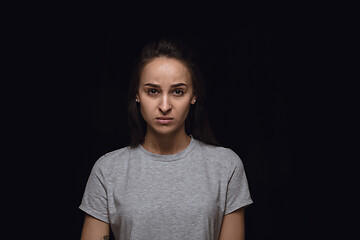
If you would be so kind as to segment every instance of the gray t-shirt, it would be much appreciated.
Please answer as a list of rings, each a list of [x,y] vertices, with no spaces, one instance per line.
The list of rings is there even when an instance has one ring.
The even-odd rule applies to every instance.
[[[140,145],[135,148],[126,147],[109,153],[101,157],[95,164],[91,173],[79,208],[94,217],[110,224],[115,238],[122,240],[141,240],[148,239],[165,240],[204,239],[211,240],[219,238],[223,216],[252,203],[242,162],[235,152],[226,148],[209,145],[193,138],[185,150],[173,155],[157,155],[146,150]]]

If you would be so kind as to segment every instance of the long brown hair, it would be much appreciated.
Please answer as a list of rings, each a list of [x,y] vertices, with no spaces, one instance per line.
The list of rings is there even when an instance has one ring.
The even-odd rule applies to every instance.
[[[129,87],[128,104],[128,119],[130,134],[130,146],[135,147],[139,144],[143,143],[146,132],[146,123],[141,114],[139,104],[135,102],[136,96],[138,92],[141,73],[145,65],[155,58],[162,57],[174,58],[182,62],[188,69],[191,75],[191,79],[194,87],[194,91],[196,98],[196,104],[191,104],[190,107],[189,113],[185,121],[185,130],[188,135],[192,135],[196,139],[211,145],[219,145],[216,140],[212,132],[207,118],[205,89],[203,77],[197,65],[195,64],[193,52],[190,48],[188,44],[179,40],[171,40],[163,39],[148,43],[143,49],[139,60],[134,71]]]

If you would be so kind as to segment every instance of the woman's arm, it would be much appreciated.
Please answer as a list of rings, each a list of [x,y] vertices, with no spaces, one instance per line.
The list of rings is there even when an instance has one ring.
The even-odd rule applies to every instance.
[[[244,240],[245,238],[245,219],[244,221],[245,207],[224,216],[221,231],[219,240]]]
[[[83,227],[81,236],[81,240],[108,240],[109,238],[109,224],[95,218],[87,214],[86,214]]]

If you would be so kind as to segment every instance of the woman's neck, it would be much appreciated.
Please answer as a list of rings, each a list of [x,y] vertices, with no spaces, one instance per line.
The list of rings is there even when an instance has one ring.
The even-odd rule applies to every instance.
[[[183,150],[190,144],[191,138],[191,137],[186,134],[185,131],[181,131],[178,133],[171,134],[167,135],[160,134],[150,130],[149,132],[148,130],[145,136],[145,139],[142,145],[144,148],[150,152],[161,155],[166,155],[175,154],[182,151]]]

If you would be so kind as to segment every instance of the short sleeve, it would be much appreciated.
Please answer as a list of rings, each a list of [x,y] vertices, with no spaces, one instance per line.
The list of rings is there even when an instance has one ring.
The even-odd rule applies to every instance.
[[[88,214],[104,222],[109,223],[107,193],[106,185],[103,174],[100,167],[101,165],[101,157],[94,165],[91,172],[89,177],[87,183],[82,200],[81,204],[80,204],[79,208]]]
[[[224,214],[225,215],[233,212],[252,203],[253,203],[250,194],[247,180],[243,164],[240,158],[235,153],[234,161],[234,165],[232,173],[228,184],[226,202],[226,206]]]

